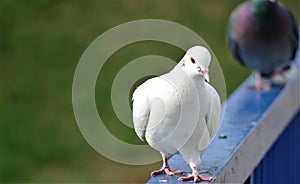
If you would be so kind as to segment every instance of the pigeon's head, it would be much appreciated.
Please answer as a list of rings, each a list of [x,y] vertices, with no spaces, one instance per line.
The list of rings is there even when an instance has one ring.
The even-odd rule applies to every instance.
[[[205,47],[201,46],[195,46],[188,49],[188,50],[182,60],[180,61],[179,65],[181,65],[184,69],[186,72],[194,74],[199,74],[203,76],[204,76],[206,81],[209,82],[209,72],[208,68],[211,60],[211,56],[209,52]]]
[[[252,4],[254,8],[254,13],[257,14],[262,15],[266,15],[270,14],[273,10],[277,2],[277,0],[252,0]]]

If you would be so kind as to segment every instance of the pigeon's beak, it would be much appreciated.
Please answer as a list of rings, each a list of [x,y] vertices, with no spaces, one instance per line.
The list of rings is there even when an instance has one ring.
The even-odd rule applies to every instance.
[[[209,72],[207,69],[205,70],[202,71],[202,72],[204,76],[206,81],[209,82],[210,81]]]

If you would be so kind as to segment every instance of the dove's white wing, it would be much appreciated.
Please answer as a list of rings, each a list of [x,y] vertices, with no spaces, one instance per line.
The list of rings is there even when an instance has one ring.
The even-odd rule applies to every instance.
[[[209,101],[211,102],[208,111],[208,113],[205,119],[206,119],[207,127],[210,135],[210,139],[213,137],[217,130],[219,125],[220,114],[221,106],[220,102],[220,98],[218,94],[214,88],[207,83],[206,84],[206,88],[208,93]]]
[[[133,101],[133,120],[134,128],[139,138],[144,142],[146,129],[148,123],[150,112],[150,104],[145,84],[143,84],[140,86],[134,91],[132,99]]]
[[[218,128],[219,123],[220,109],[221,105],[220,104],[220,99],[218,94],[212,86],[211,86],[207,83],[205,83],[205,91],[206,89],[205,95],[205,99],[209,102],[206,107],[206,114],[204,118],[203,119],[203,127],[201,128],[201,132],[200,134],[201,136],[198,148],[200,155],[202,155],[207,148],[207,147],[215,134]],[[194,163],[200,164],[200,160],[194,159]]]

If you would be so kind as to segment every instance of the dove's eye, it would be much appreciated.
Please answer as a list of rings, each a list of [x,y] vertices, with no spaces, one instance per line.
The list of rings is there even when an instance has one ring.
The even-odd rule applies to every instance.
[[[195,64],[196,63],[193,57],[190,58],[190,59],[193,64]]]

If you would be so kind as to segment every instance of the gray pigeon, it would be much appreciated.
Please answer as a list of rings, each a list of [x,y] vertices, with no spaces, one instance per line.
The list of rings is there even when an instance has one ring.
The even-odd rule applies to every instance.
[[[180,174],[184,171],[171,169],[167,161],[167,156],[178,151],[190,166],[193,173],[185,177],[178,178],[183,181],[189,180],[200,181],[202,180],[211,181],[212,179],[200,175],[196,168],[201,163],[201,158],[216,131],[219,123],[220,109],[220,99],[218,94],[212,86],[205,81],[209,81],[208,72],[211,56],[208,50],[201,46],[195,46],[190,48],[180,62],[169,73],[148,80],[142,84],[134,91],[133,98],[133,119],[135,131],[141,140],[146,140],[150,146],[157,150],[161,153],[163,160],[163,165],[161,169],[152,172],[152,175],[164,174],[171,175]]]
[[[295,19],[292,13],[285,7],[276,0],[248,0],[236,8],[232,13],[229,20],[227,37],[230,49],[237,60],[243,65],[257,72],[254,88],[259,89],[268,89],[270,88],[269,84],[263,83],[262,78],[267,79],[276,83],[276,79],[281,78],[281,81],[286,81],[287,75],[295,69],[290,67],[290,61],[294,59],[298,48],[299,36],[298,27]]]

